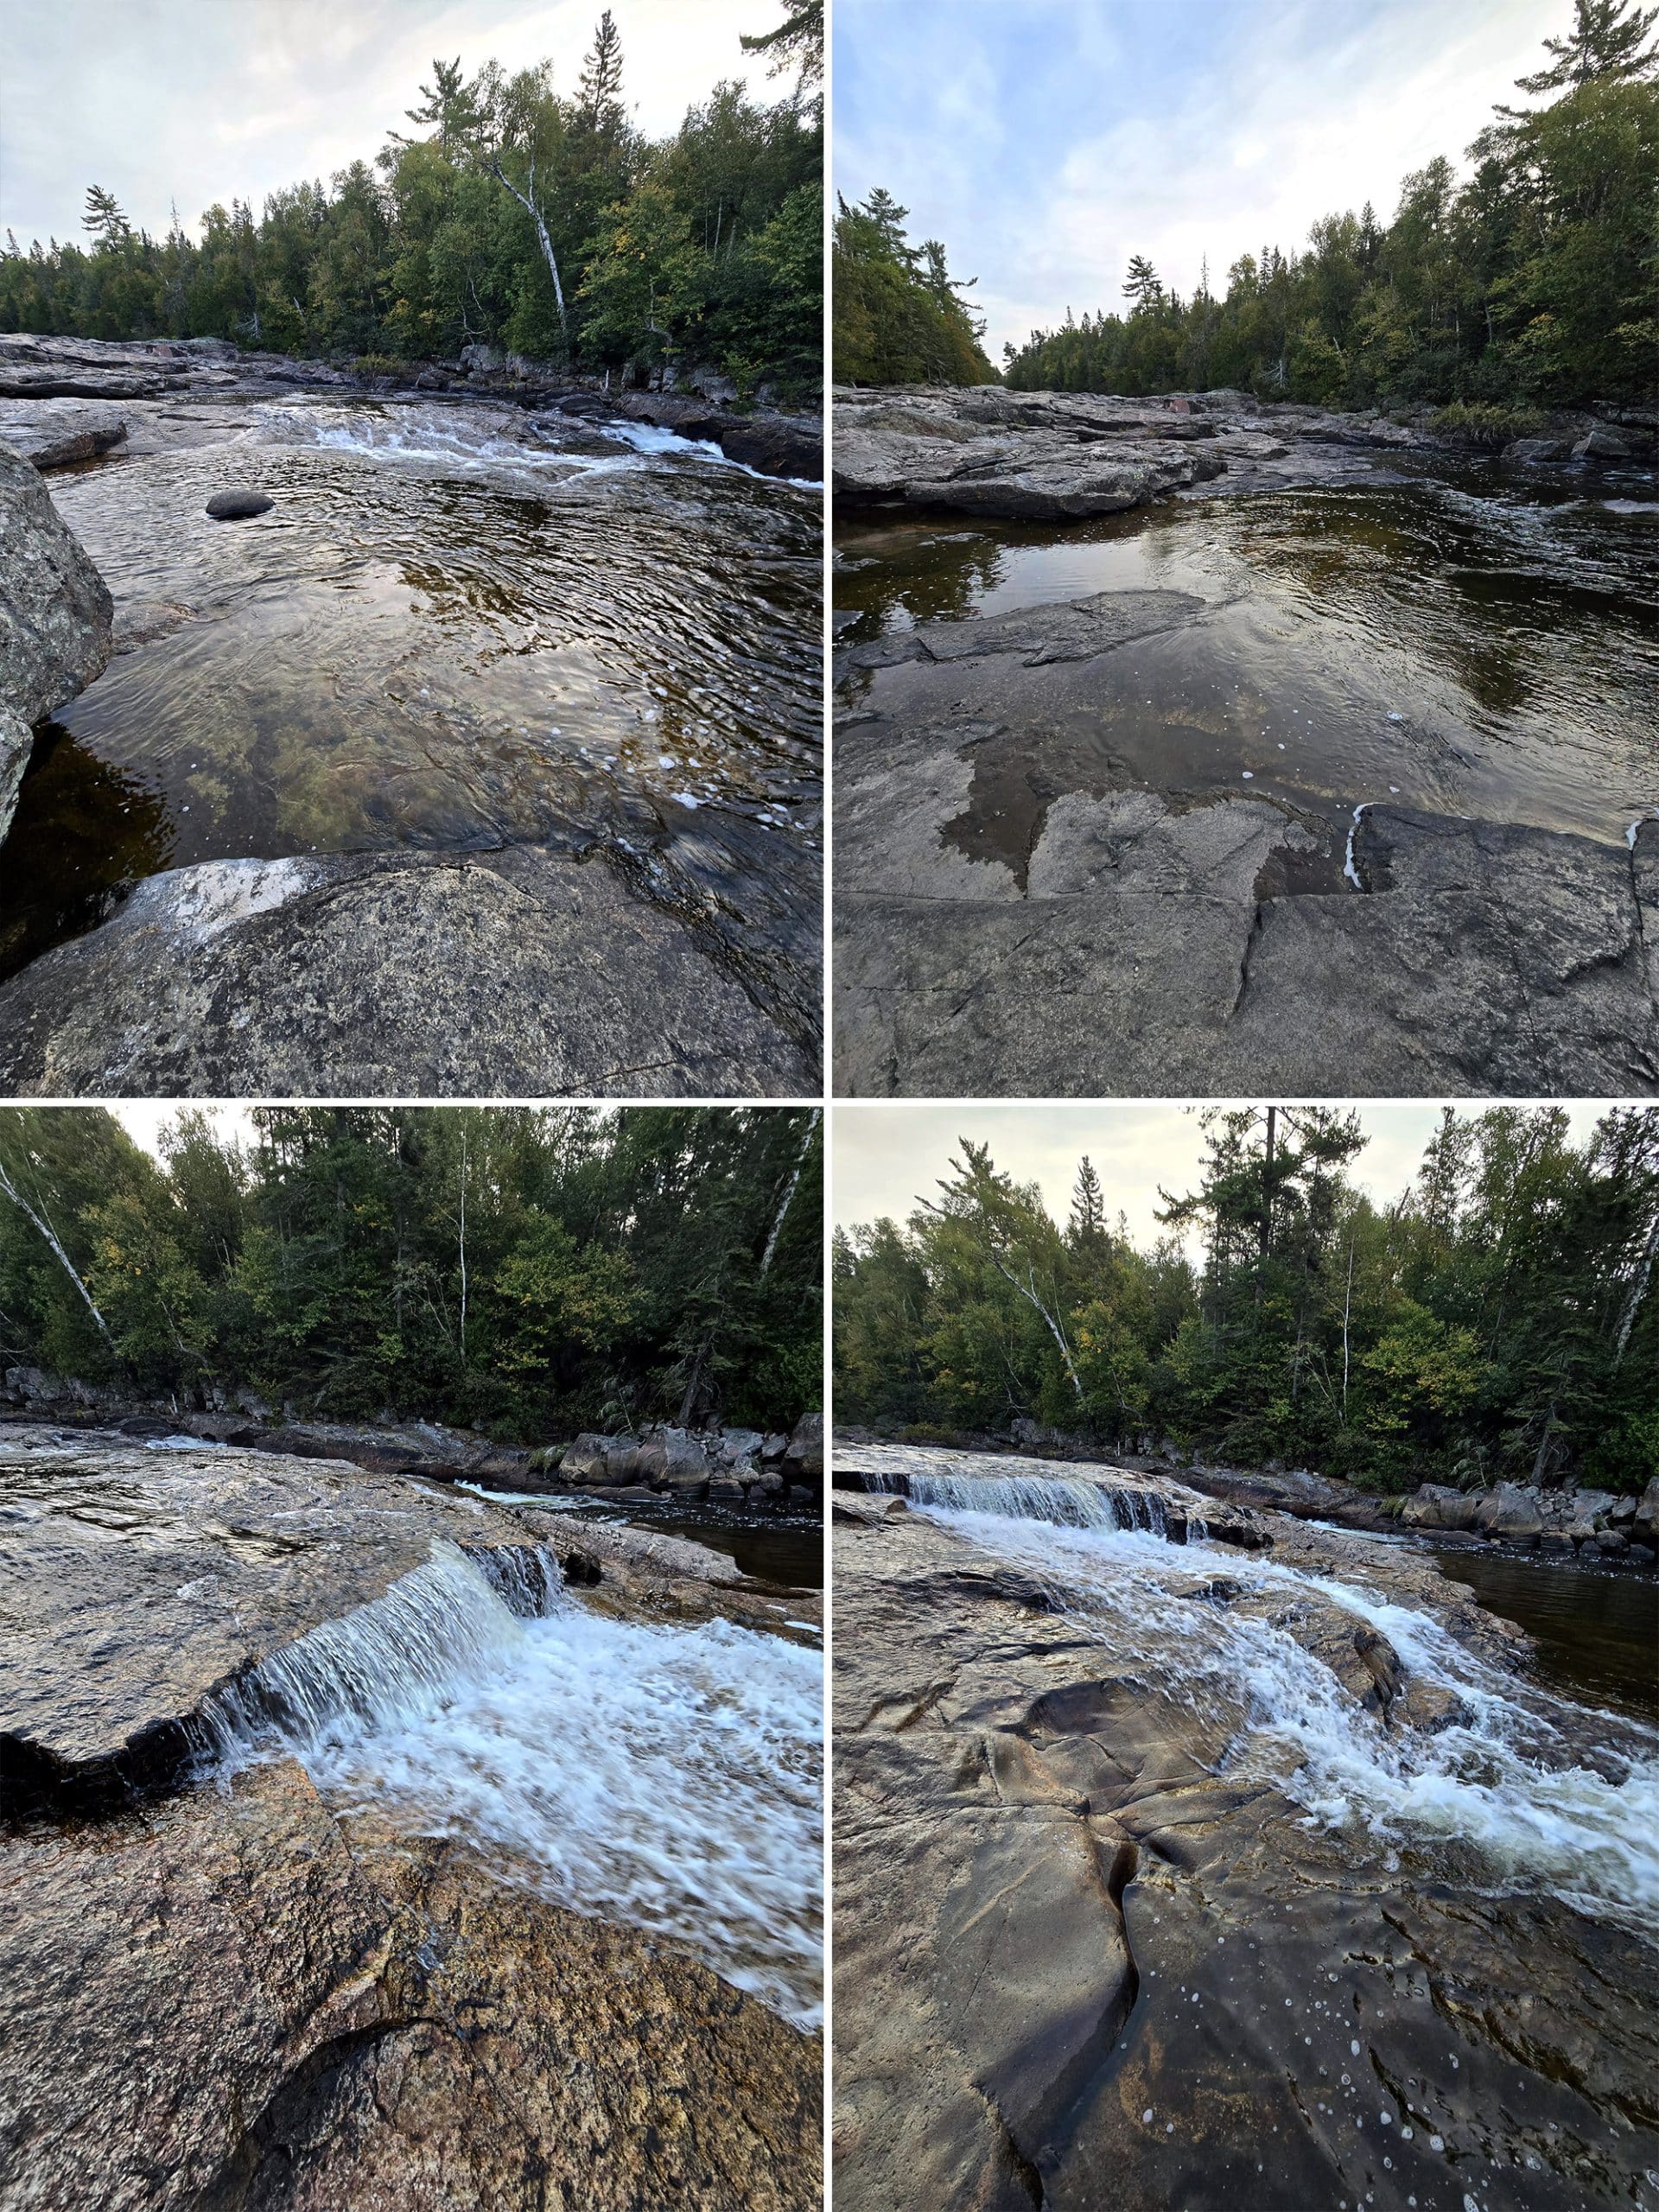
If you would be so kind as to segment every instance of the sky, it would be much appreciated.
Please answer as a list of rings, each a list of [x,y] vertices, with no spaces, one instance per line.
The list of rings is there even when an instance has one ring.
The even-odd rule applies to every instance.
[[[372,161],[392,130],[411,130],[404,111],[416,104],[435,56],[460,57],[469,74],[493,56],[511,70],[552,57],[556,88],[573,92],[605,0],[13,0],[5,10],[3,77],[0,79],[0,234],[10,226],[26,246],[35,238],[81,240],[86,188],[94,182],[112,192],[135,226],[165,234],[172,201],[193,236],[203,209],[238,196],[257,207],[276,188],[331,175],[357,157]],[[625,102],[647,134],[666,136],[721,77],[747,81],[768,100],[787,89],[767,82],[766,58],[744,54],[738,34],[768,30],[778,19],[777,0],[611,0],[623,45]]]
[[[989,322],[986,349],[1000,365],[1003,343],[1103,308],[1119,311],[1128,259],[1141,251],[1184,297],[1195,289],[1205,255],[1217,293],[1232,261],[1269,243],[1300,251],[1314,219],[1371,201],[1381,219],[1392,214],[1402,176],[1440,153],[1458,162],[1497,101],[1516,99],[1513,79],[1540,65],[1542,41],[1571,22],[1571,0],[835,0],[832,185],[851,201],[881,184],[912,212],[911,237],[943,238],[953,272],[979,280],[974,299]]]
[[[1196,1187],[1205,1141],[1197,1110],[1174,1103],[836,1104],[832,1160],[833,1217],[844,1229],[887,1216],[903,1224],[920,1194],[932,1200],[963,1135],[990,1145],[993,1163],[1020,1183],[1037,1182],[1052,1218],[1067,1219],[1078,1160],[1086,1153],[1100,1176],[1109,1219],[1125,1213],[1133,1241],[1147,1247],[1164,1231],[1155,1218],[1160,1185],[1179,1195]],[[1364,1103],[1357,1110],[1370,1142],[1350,1168],[1351,1179],[1376,1202],[1393,1203],[1413,1179],[1442,1109],[1438,1102]],[[1592,1129],[1605,1105],[1568,1102],[1574,1138],[1581,1143]]]

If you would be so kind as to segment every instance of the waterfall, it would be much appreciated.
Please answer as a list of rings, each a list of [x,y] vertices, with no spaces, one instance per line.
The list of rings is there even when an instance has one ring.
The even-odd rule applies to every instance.
[[[1203,1539],[1205,1525],[1195,1516],[1170,1516],[1163,1496],[1154,1491],[1116,1486],[1087,1478],[1024,1472],[965,1473],[897,1465],[861,1469],[867,1486],[874,1491],[903,1495],[918,1504],[1049,1522],[1065,1527],[1144,1532],[1176,1544]]]
[[[199,1754],[215,1765],[241,1764],[273,1738],[303,1757],[332,1738],[416,1722],[435,1711],[467,1675],[512,1664],[523,1642],[523,1622],[566,1603],[556,1556],[544,1546],[528,1546],[469,1553],[440,1541],[430,1557],[376,1598],[336,1620],[327,1621],[261,1662],[207,1702],[196,1723]]]

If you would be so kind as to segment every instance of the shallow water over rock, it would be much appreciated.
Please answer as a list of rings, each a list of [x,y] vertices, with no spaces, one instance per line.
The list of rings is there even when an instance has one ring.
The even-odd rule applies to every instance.
[[[1330,464],[1344,480],[1225,495],[1225,480],[1151,509],[1062,529],[1008,524],[974,528],[865,515],[837,529],[837,641],[855,649],[912,629],[1125,590],[1184,591],[1204,601],[1203,613],[1090,664],[1085,684],[1069,671],[1027,695],[1044,713],[1039,743],[1024,728],[1000,779],[981,747],[966,852],[1003,858],[1029,844],[1032,811],[1061,791],[1147,786],[1172,793],[1263,796],[1335,826],[1357,804],[1384,802],[1617,840],[1659,799],[1659,514],[1649,480],[1567,479],[1478,463],[1341,455]],[[908,683],[903,666],[856,677],[847,702],[855,711],[894,712]]]
[[[53,498],[116,594],[118,636],[139,640],[59,717],[26,780],[0,898],[0,967],[11,968],[99,918],[118,887],[166,868],[218,858],[525,842],[647,845],[705,805],[733,810],[774,830],[785,868],[816,871],[820,582],[817,492],[757,476],[710,448],[634,423],[601,426],[471,402],[229,397],[128,403],[131,435],[116,455],[52,479]],[[215,492],[249,486],[271,494],[272,511],[251,520],[215,523],[203,511]]]

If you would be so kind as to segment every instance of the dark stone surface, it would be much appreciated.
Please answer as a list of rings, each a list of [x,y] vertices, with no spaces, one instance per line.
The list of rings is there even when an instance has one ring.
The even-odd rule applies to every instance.
[[[0,1086],[16,1096],[805,1095],[818,1086],[813,1041],[786,1025],[757,967],[699,922],[636,897],[613,868],[539,848],[520,847],[474,856],[421,852],[204,864],[148,879],[101,929],[49,952],[0,988]]]
[[[204,510],[210,518],[219,520],[231,520],[251,518],[270,511],[276,503],[269,495],[254,490],[227,490],[210,497]]]

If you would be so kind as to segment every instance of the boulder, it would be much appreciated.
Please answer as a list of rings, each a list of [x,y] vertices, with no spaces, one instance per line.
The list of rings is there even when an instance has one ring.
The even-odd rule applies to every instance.
[[[1634,457],[1634,449],[1629,438],[1621,431],[1605,424],[1599,424],[1572,447],[1572,456],[1574,461],[1597,462],[1617,462],[1629,461]]]
[[[1607,1510],[1605,1519],[1622,1527],[1635,1522],[1639,1501],[1633,1496],[1625,1495],[1616,1497]]]
[[[639,1475],[655,1489],[667,1491],[683,1497],[697,1497],[708,1493],[713,1470],[700,1442],[682,1427],[663,1427],[650,1432],[639,1453]]]
[[[35,726],[79,692],[102,671],[111,657],[113,609],[111,595],[92,563],[60,517],[35,467],[0,446],[0,838],[10,825]]]
[[[821,1409],[803,1414],[791,1436],[783,1468],[790,1484],[820,1490],[823,1483],[823,1417]]]
[[[1565,461],[1573,451],[1569,442],[1564,439],[1541,436],[1515,440],[1503,450],[1503,460],[1526,465]]]
[[[760,1456],[763,1461],[768,1463],[780,1460],[785,1456],[790,1439],[786,1433],[773,1432],[766,1434],[763,1442]]]
[[[1617,1556],[1627,1552],[1630,1541],[1622,1531],[1607,1526],[1596,1533],[1595,1544],[1598,1550],[1604,1554]]]
[[[464,372],[470,376],[499,372],[506,365],[506,358],[500,349],[483,343],[474,343],[462,348],[459,358]]]
[[[1542,1534],[1543,1520],[1536,1495],[1508,1482],[1502,1482],[1479,1495],[1475,1503],[1472,1526],[1493,1540],[1522,1541],[1535,1540]]]
[[[1653,1567],[1659,1559],[1659,1549],[1646,1542],[1633,1541],[1627,1544],[1624,1555],[1627,1563],[1645,1567]]]
[[[219,520],[247,518],[269,512],[274,505],[274,500],[267,494],[250,489],[232,489],[215,494],[207,502],[206,512],[210,518]]]
[[[1645,1543],[1659,1539],[1659,1476],[1655,1476],[1649,1482],[1637,1502],[1632,1524],[1634,1535]]]
[[[632,1483],[641,1478],[641,1447],[636,1439],[582,1433],[564,1450],[559,1470],[563,1480],[570,1485],[619,1486]]]
[[[1475,1524],[1477,1501],[1475,1495],[1446,1486],[1424,1484],[1402,1504],[1400,1517],[1405,1526],[1433,1529],[1468,1530]]]
[[[803,1096],[818,1087],[816,1041],[768,985],[758,957],[739,966],[694,918],[635,892],[632,880],[598,855],[587,863],[556,849],[518,844],[497,853],[391,852],[203,863],[149,878],[102,926],[44,955],[0,987],[0,1096]],[[0,658],[11,618],[0,596]]]

